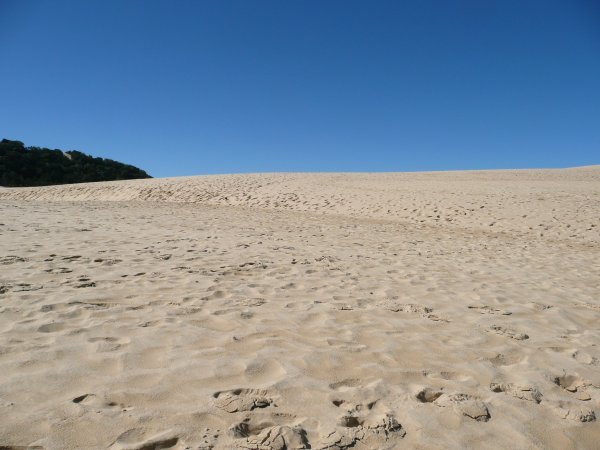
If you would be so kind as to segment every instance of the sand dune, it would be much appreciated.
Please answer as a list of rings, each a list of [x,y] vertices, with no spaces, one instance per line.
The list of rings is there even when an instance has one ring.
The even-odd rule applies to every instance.
[[[600,206],[598,187],[600,183],[600,165],[570,169],[409,173],[352,174],[261,174],[204,176],[82,184],[36,188],[6,189],[0,192],[0,199],[68,201],[129,201],[188,202],[206,205],[236,206],[293,211],[309,211],[358,217],[397,220],[416,224],[425,223],[472,229],[509,231],[513,233],[543,235],[562,238],[571,237],[588,240],[598,240],[598,230],[594,228]]]
[[[0,447],[37,446],[41,448],[182,449],[320,449],[471,448],[592,449],[600,442],[600,288],[600,166],[557,170],[360,174],[253,174],[128,181],[36,188],[0,189]]]

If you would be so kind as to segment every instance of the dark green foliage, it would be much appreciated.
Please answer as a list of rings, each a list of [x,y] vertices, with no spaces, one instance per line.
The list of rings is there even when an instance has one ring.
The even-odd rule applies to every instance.
[[[151,178],[146,172],[135,167],[114,161],[109,159],[97,158],[75,151],[61,152],[63,151],[36,147],[25,147],[22,142],[3,139],[0,143],[0,186],[10,187],[35,186],[130,179]]]

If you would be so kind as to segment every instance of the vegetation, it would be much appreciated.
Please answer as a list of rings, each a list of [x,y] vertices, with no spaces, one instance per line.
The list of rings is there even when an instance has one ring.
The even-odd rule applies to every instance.
[[[146,172],[133,166],[108,159],[93,157],[77,151],[64,151],[37,147],[25,147],[22,142],[3,139],[0,143],[0,186],[10,187],[35,186],[130,179],[151,178]]]

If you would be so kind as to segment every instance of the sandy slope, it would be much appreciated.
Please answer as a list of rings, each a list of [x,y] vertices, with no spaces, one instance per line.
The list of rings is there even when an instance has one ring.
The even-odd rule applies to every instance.
[[[51,449],[74,448],[156,449],[161,448],[313,448],[596,448],[600,435],[600,309],[600,167],[559,170],[393,174],[281,174],[217,176],[102,183],[29,189],[0,189],[0,445],[36,445]]]
[[[82,184],[37,188],[5,189],[0,191],[0,199],[37,200],[67,200],[189,202],[213,205],[233,205],[282,210],[310,211],[368,218],[399,220],[406,223],[440,224],[444,226],[484,230],[489,228],[516,233],[598,240],[599,230],[594,228],[600,208],[600,165],[570,169],[548,170],[440,172],[434,173],[326,174],[260,174],[189,177]]]

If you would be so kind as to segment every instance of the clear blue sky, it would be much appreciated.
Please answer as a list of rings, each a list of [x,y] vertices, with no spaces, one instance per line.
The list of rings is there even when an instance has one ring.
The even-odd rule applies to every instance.
[[[495,168],[557,167],[600,163],[600,2],[595,0],[401,1],[226,1],[91,1],[46,1],[0,0],[0,137],[21,140],[27,145],[76,150],[137,165],[157,177],[212,173],[287,171],[402,171]]]

